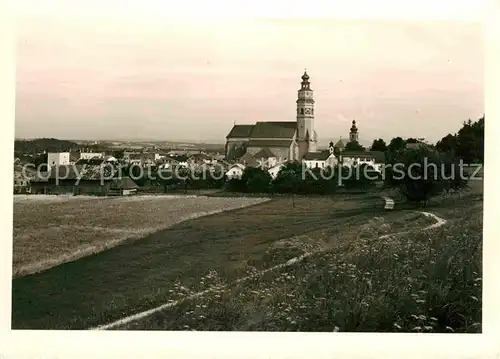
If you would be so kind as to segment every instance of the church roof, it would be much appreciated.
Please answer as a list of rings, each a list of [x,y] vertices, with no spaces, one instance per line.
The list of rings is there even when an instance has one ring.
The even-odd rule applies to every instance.
[[[329,151],[319,151],[317,152],[309,152],[304,155],[303,159],[307,161],[308,160],[312,161],[316,160],[317,161],[323,161],[327,159],[331,155]]]
[[[297,128],[297,121],[279,122],[275,122],[258,122],[254,125],[252,130],[250,134],[250,138],[258,139],[259,138],[274,138],[279,139],[283,138],[289,139],[293,138]]]
[[[248,142],[247,147],[262,147],[260,148],[269,147],[289,147],[291,143],[292,139],[284,139],[256,140],[252,140],[252,139]]]
[[[255,158],[267,158],[276,157],[274,153],[267,147],[263,147],[259,152],[254,155]]]
[[[343,138],[339,139],[335,144],[334,147],[337,148],[344,148],[349,141],[348,139],[341,139]]]
[[[234,125],[232,129],[228,135],[227,134],[226,138],[249,138],[253,128],[254,128],[254,125],[248,124],[242,124],[240,125]]]

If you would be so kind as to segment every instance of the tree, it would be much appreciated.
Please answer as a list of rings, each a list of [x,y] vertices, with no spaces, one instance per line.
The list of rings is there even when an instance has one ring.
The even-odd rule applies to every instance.
[[[113,157],[114,157],[119,160],[123,159],[124,157],[124,150],[115,150],[117,151],[113,151]]]
[[[388,151],[392,152],[394,153],[403,149],[406,147],[406,143],[400,136],[393,138],[390,142],[388,146]]]
[[[346,144],[345,149],[349,151],[364,151],[364,147],[360,145],[357,141],[351,141]]]
[[[313,168],[307,171],[305,171],[305,175],[301,182],[299,186],[298,192],[305,194],[330,194],[335,193],[337,186],[337,179],[335,175],[334,169],[330,167],[324,168]]]
[[[374,140],[370,149],[370,151],[377,151],[386,152],[387,150],[387,146],[384,140],[380,138],[375,140]]]
[[[448,134],[439,141],[436,144],[436,149],[441,152],[454,154],[456,153],[457,145],[457,136],[455,135]]]
[[[269,191],[271,182],[271,176],[266,170],[259,167],[246,167],[243,173],[242,178],[243,183],[247,192],[256,193],[265,193]]]
[[[469,119],[468,121],[464,122],[458,133],[454,135],[448,134],[439,141],[437,142],[436,147],[440,152],[450,152],[467,163],[484,162],[484,116],[475,122]]]
[[[405,141],[406,143],[407,144],[416,143],[420,143],[419,142],[417,139],[413,138],[409,138]]]
[[[297,162],[293,162],[289,163],[286,163],[281,169],[276,177],[272,182],[273,192],[282,193],[299,193],[301,189],[303,168],[301,163]]]
[[[373,186],[375,182],[378,178],[378,174],[373,167],[364,163],[358,166],[347,167],[343,166],[342,169],[342,175],[344,186],[347,188],[352,188],[365,189]]]
[[[464,180],[460,178],[456,158],[449,154],[442,154],[437,151],[423,147],[418,149],[405,149],[396,153],[392,159],[386,175],[386,187],[398,189],[407,199],[410,202],[426,205],[430,198],[452,187],[455,189],[460,189],[464,188]]]
[[[457,135],[457,156],[461,158],[468,163],[483,162],[484,158],[484,116],[475,123],[473,123],[470,119],[463,124]]]

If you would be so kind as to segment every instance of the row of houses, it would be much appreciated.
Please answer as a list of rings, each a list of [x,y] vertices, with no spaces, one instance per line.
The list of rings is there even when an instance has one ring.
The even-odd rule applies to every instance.
[[[206,164],[212,164],[224,162],[222,156],[217,154],[211,155],[200,151],[188,155],[183,152],[180,154],[174,151],[167,153],[133,152],[123,152],[123,158],[118,159],[114,156],[99,152],[73,152],[51,153],[47,153],[47,167],[86,164],[101,164],[102,162],[115,163],[122,163],[131,165],[148,166],[158,166],[162,168],[168,168],[172,166],[187,166]]]

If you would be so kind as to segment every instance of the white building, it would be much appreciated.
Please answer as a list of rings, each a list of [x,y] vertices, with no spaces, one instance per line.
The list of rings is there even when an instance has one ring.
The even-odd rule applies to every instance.
[[[376,171],[380,172],[382,171],[382,167],[385,163],[384,158],[384,153],[382,152],[374,151],[370,152],[366,151],[365,152],[359,151],[345,151],[340,154],[339,158],[341,163],[346,166],[359,166],[365,164],[373,167]]]
[[[305,155],[302,161],[307,168],[319,168],[334,167],[339,162],[333,152],[333,146],[329,150],[318,152],[310,152]]]
[[[70,165],[70,152],[62,152],[58,153],[47,153],[47,165],[49,168],[53,166],[63,166]]]
[[[245,169],[245,166],[237,163],[237,164],[232,165],[226,173],[225,176],[229,179],[241,179]]]
[[[94,158],[103,158],[104,156],[104,154],[103,153],[93,152],[83,152],[81,153],[80,154],[80,159],[86,159],[86,160]]]

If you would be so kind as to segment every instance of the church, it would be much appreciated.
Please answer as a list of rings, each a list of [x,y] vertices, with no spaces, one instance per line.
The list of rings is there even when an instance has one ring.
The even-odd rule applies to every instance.
[[[287,161],[291,160],[296,161],[303,159],[308,153],[317,153],[317,135],[314,129],[314,104],[313,91],[310,86],[309,77],[306,70],[302,76],[301,86],[298,92],[296,103],[297,107],[296,112],[296,121],[278,122],[258,122],[254,124],[235,124],[229,133],[226,137],[225,155],[227,160],[236,160],[246,156],[250,158],[269,158],[274,157],[279,162]]]

